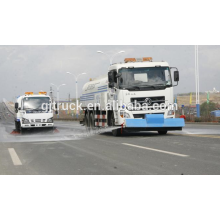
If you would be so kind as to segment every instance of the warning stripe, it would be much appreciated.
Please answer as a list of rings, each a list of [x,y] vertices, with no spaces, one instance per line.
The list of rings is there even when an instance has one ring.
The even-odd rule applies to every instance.
[[[95,126],[100,127],[107,127],[107,123],[105,122],[95,122]]]
[[[95,115],[95,119],[106,119],[106,115]]]

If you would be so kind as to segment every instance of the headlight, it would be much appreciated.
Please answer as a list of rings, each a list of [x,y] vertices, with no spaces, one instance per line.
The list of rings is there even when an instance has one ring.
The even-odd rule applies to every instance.
[[[130,114],[129,114],[125,112],[121,111],[120,114],[121,117],[124,118],[130,118]]]
[[[49,123],[53,123],[53,118],[50,118],[46,121]]]
[[[168,115],[174,115],[175,111],[174,113],[174,110],[169,110],[168,113]]]
[[[29,120],[24,118],[22,118],[22,123],[25,124],[29,124]]]
[[[125,112],[124,113],[124,118],[130,118],[130,114],[129,114]]]

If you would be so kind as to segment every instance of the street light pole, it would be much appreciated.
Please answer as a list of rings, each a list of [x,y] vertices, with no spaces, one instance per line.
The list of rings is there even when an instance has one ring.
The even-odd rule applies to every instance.
[[[78,78],[80,75],[84,75],[88,73],[81,73],[77,75],[74,74],[70,72],[65,72],[68,74],[73,75],[75,79],[76,91],[76,105],[77,107],[78,95]],[[76,111],[76,114],[78,114],[78,108]]]
[[[77,75],[74,74],[70,72],[67,72],[67,74],[73,75],[75,77],[76,91],[76,102],[78,98],[78,78],[80,75],[84,75],[88,73],[81,73]]]
[[[124,51],[120,51],[116,53],[111,57],[105,53],[101,51],[97,51],[97,53],[101,53],[106,55],[109,59],[110,61],[110,65],[112,65],[113,59],[117,54],[120,54],[126,52]]]
[[[57,109],[58,113],[58,118],[59,116],[59,90],[61,86],[65,86],[67,84],[62,84],[58,86],[52,83],[50,84],[54,86],[55,86],[57,90],[57,105],[58,111]]]
[[[196,91],[196,103],[197,117],[200,117],[200,96],[199,91],[200,93],[199,80],[199,66],[198,51],[198,45],[195,45],[195,75]]]

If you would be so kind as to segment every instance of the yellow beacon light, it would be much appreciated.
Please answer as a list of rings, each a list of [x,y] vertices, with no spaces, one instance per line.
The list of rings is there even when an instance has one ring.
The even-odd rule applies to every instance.
[[[131,62],[136,62],[136,59],[134,58],[125,58],[124,62],[126,63]]]
[[[47,95],[47,92],[39,92],[39,95]]]
[[[25,95],[33,95],[33,92],[25,92]]]
[[[148,61],[152,62],[153,58],[152,60],[152,57],[143,57],[143,61]]]
[[[152,62],[153,58],[152,60],[152,57],[144,57],[142,58],[125,58],[124,62],[126,63],[133,62],[146,62],[147,61]]]

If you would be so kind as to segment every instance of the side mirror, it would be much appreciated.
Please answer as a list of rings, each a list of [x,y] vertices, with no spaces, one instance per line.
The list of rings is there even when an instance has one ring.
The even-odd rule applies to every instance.
[[[18,109],[19,107],[18,103],[15,103],[15,113],[18,113]]]
[[[174,71],[174,80],[175,82],[179,82],[179,71]]]
[[[118,78],[122,76],[122,73],[117,73],[119,74],[116,74],[117,79]]]
[[[54,111],[55,109],[55,114],[58,114],[58,108],[57,110],[58,106],[56,102],[55,104],[55,108]]]
[[[115,87],[116,77],[117,72],[115,71],[110,71],[108,74],[109,88],[114,88]]]

